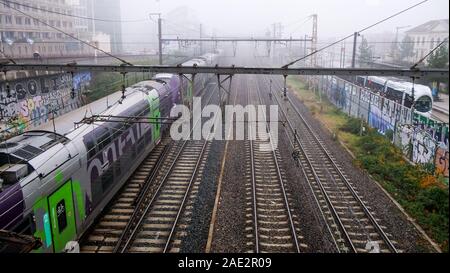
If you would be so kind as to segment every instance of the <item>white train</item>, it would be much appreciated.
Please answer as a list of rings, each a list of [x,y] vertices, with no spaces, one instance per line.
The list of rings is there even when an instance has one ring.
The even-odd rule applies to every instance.
[[[414,110],[423,114],[428,115],[432,112],[433,101],[432,92],[430,88],[424,85],[418,84],[414,84],[414,95],[413,92],[413,85],[411,82],[407,82],[397,78],[389,78],[374,76],[358,76],[356,80],[357,84],[370,89],[380,94],[385,97],[409,108],[411,108],[413,103],[413,94],[414,96]]]

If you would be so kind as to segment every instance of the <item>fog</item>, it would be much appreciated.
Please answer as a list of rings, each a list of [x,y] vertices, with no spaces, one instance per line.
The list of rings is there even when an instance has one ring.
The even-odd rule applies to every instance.
[[[287,0],[155,0],[121,0],[122,20],[148,19],[146,21],[137,23],[123,23],[123,30],[124,43],[130,46],[134,43],[146,42],[145,47],[155,47],[154,43],[156,39],[156,31],[157,27],[155,21],[149,20],[149,13],[161,12],[164,20],[163,27],[164,35],[186,37],[199,36],[199,24],[203,24],[203,36],[262,36],[272,29],[271,24],[281,22],[284,26],[283,37],[302,37],[306,34],[310,35],[312,26],[310,20],[302,24],[305,18],[312,14],[318,14],[318,34],[320,41],[329,38],[338,38],[363,28],[406,8],[420,2],[420,0],[318,0],[311,1]],[[364,34],[394,32],[396,27],[409,25],[413,27],[431,20],[449,18],[449,0],[429,0],[429,1],[381,24],[369,30]],[[184,6],[182,10],[173,15],[173,10]],[[186,22],[179,16],[186,16]]]

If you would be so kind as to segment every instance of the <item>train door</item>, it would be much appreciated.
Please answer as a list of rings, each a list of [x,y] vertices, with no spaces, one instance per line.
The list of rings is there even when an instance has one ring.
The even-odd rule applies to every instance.
[[[149,101],[150,107],[150,119],[153,124],[153,141],[155,141],[160,138],[161,123],[160,102],[158,94],[159,93],[153,92],[150,95]]]
[[[50,218],[51,228],[53,240],[54,252],[61,252],[64,248],[67,242],[74,239],[76,235],[76,231],[75,214],[73,202],[72,183],[69,179],[65,184],[52,194],[48,197],[48,201],[50,214]]]

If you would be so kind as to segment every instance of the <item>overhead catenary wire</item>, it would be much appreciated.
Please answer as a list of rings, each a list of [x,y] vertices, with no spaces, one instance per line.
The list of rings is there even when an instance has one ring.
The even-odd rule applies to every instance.
[[[10,8],[15,10],[20,13],[41,23],[61,33],[78,41],[103,53],[120,61],[124,64],[132,66],[134,65],[130,63],[121,58],[120,58],[97,47],[87,42],[82,40],[71,34],[64,31],[45,22],[33,16],[18,9],[14,7],[10,7]],[[7,0],[0,0],[3,4],[7,3],[5,1]]]
[[[429,56],[436,50],[440,47],[447,41],[448,41],[448,37],[445,39],[439,44],[424,56],[412,66],[411,67],[410,69],[414,69]]]
[[[29,8],[33,10],[39,10],[48,13],[50,13],[64,16],[76,18],[89,20],[94,21],[108,22],[115,23],[131,23],[148,21],[148,19],[125,20],[104,19],[85,16],[71,14],[45,9],[41,7],[36,7],[29,5],[21,3],[15,2],[16,1],[3,0],[8,3],[15,4],[15,5]]]
[[[354,33],[351,34],[341,39],[319,49],[312,52],[285,65],[281,67],[283,68],[287,68],[292,65],[313,55],[339,43],[345,40],[354,36]],[[360,30],[356,33],[360,33],[365,31],[384,22],[401,14],[412,9],[429,1],[430,0],[424,0],[420,2],[400,11],[375,23]]]
[[[111,128],[107,123],[99,124],[98,123],[86,124],[87,126],[81,130],[75,135],[71,137],[72,141],[76,139],[82,135],[90,126],[102,126],[107,127],[114,130],[123,132],[127,129],[129,124],[125,122],[120,128]],[[102,145],[106,142],[112,140],[114,134],[111,134],[106,138],[97,143],[92,149],[78,155],[81,156],[85,156],[89,154],[91,150],[96,148],[98,145]],[[16,192],[21,191],[18,189],[11,192],[9,196],[5,198],[0,200],[0,204],[8,201]],[[78,164],[77,162],[73,162],[69,165],[65,165],[61,169],[62,173],[73,165]],[[40,169],[47,162],[42,162],[41,164],[35,167],[35,169]],[[52,154],[55,155],[66,148],[62,147],[56,151]],[[13,207],[25,201],[23,198],[22,200],[13,205]],[[112,107],[115,107],[119,105],[117,101]],[[5,226],[9,226],[15,219],[14,219]],[[145,110],[139,113],[142,114]],[[48,183],[52,180],[50,180],[45,183]],[[1,174],[4,171],[0,171]],[[44,184],[40,186],[46,186]],[[0,215],[0,219],[1,217],[4,215]],[[133,93],[137,91],[132,91]]]
[[[17,63],[13,58],[8,55],[3,51],[0,49],[0,53],[9,61],[14,64],[18,64]]]

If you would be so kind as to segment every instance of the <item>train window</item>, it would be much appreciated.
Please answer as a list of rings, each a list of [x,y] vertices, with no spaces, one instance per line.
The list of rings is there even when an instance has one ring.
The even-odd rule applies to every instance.
[[[392,88],[388,87],[387,89],[386,98],[396,101],[397,103],[401,103],[403,97],[403,93],[402,91],[396,90]]]
[[[409,108],[411,108],[413,103],[413,99],[412,96],[408,95],[406,95],[404,105],[405,106]]]
[[[96,153],[96,148],[94,138],[93,140],[92,135],[88,136],[87,135],[84,139],[84,142],[88,151],[88,159],[90,159],[94,157]]]
[[[363,77],[359,77],[358,75],[357,80],[357,84],[359,84],[361,86],[365,86],[365,78]]]
[[[112,135],[111,141],[113,141],[118,138],[120,137],[120,136],[123,132],[123,130],[122,125],[119,124],[115,125],[112,129],[111,127]]]
[[[67,226],[67,222],[65,201],[63,198],[61,201],[57,203],[56,208],[56,212],[58,224],[58,227],[59,233],[62,233]]]
[[[431,98],[427,96],[422,96],[416,101],[415,105],[415,109],[419,112],[421,112],[425,113],[430,111],[431,110],[431,106],[432,102],[431,103]]]
[[[104,149],[111,141],[110,134],[108,128],[104,127],[100,127],[96,129],[95,134],[99,151]]]

